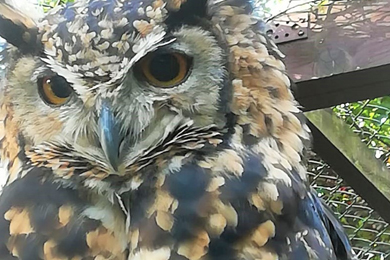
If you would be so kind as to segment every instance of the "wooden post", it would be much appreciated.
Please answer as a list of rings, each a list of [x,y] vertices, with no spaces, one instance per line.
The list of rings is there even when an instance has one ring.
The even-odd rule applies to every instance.
[[[343,120],[339,118],[329,109],[325,110],[306,112],[305,114],[309,121],[309,126],[312,130],[314,141],[314,151],[325,161],[348,183],[356,190],[358,194],[364,198],[387,222],[390,222],[390,170],[378,160],[375,157],[373,152],[362,142],[358,136],[354,134],[347,124]]]

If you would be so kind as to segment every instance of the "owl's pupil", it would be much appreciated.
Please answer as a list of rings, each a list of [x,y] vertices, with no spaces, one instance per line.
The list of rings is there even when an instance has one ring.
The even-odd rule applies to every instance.
[[[51,88],[54,94],[59,98],[66,98],[70,96],[72,92],[72,90],[67,81],[62,77],[58,76],[53,76],[55,77],[51,77],[50,80]]]
[[[167,82],[172,80],[176,78],[179,73],[180,69],[180,65],[177,59],[174,55],[170,54],[160,54],[153,57],[150,62],[150,73],[158,80],[162,82]]]

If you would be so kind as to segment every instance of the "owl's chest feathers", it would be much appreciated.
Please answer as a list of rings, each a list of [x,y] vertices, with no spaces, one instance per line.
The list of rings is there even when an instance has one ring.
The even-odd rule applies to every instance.
[[[204,146],[206,150],[173,147],[159,154],[156,150],[148,155],[157,154],[158,156],[148,158],[152,163],[138,168],[137,174],[126,180],[113,176],[100,179],[93,175],[84,175],[85,180],[79,178],[86,170],[75,158],[67,160],[67,164],[58,164],[64,161],[64,150],[61,159],[57,157],[47,158],[61,151],[47,148],[46,157],[37,156],[37,148],[33,154],[26,153],[30,161],[28,167],[41,168],[47,173],[56,175],[56,180],[64,187],[72,187],[79,193],[84,193],[83,198],[87,198],[82,213],[89,218],[99,221],[109,233],[108,237],[118,245],[118,252],[128,250],[130,259],[158,259],[159,254],[178,254],[190,259],[197,259],[213,251],[224,252],[242,252],[238,257],[245,257],[244,252],[254,249],[262,249],[267,242],[275,236],[278,216],[288,214],[295,207],[300,196],[299,192],[304,190],[294,178],[298,178],[292,169],[285,169],[280,165],[272,164],[265,155],[248,150],[243,152],[228,146],[218,150],[210,141],[216,137],[211,138],[206,139],[208,144]],[[88,168],[88,172],[100,169]],[[251,242],[243,244],[243,240]],[[151,252],[150,248],[158,249]],[[222,242],[223,248],[218,247]],[[84,172],[77,172],[82,168]]]
[[[116,203],[122,208],[124,214],[123,221],[127,223],[130,254],[134,258],[143,256],[151,248],[167,249],[190,259],[197,259],[214,250],[230,252],[242,252],[256,248],[260,251],[267,242],[275,236],[278,216],[283,215],[291,215],[285,219],[296,217],[290,214],[297,205],[304,188],[295,183],[292,176],[290,183],[275,179],[259,155],[248,153],[244,155],[230,149],[200,159],[190,158],[172,159],[166,172],[161,171],[155,178],[147,179],[135,190],[121,195]],[[216,248],[219,240],[225,248]],[[294,173],[285,172],[289,177]],[[242,241],[251,242],[244,245]]]

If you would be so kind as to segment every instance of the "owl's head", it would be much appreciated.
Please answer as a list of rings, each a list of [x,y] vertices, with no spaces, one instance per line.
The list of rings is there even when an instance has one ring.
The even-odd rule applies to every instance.
[[[2,110],[11,116],[4,118],[6,135],[12,134],[19,147],[34,164],[49,165],[64,178],[71,178],[76,174],[85,178],[112,179],[134,175],[149,164],[162,165],[169,159],[179,155],[184,157],[191,153],[201,154],[216,151],[220,145],[242,147],[253,145],[265,138],[274,138],[280,142],[293,161],[297,158],[289,146],[296,147],[295,138],[292,145],[283,140],[283,135],[294,133],[297,137],[304,136],[301,123],[296,116],[298,112],[289,89],[290,82],[284,72],[284,68],[275,45],[262,34],[262,23],[253,17],[250,1],[162,0],[126,1],[122,0],[79,0],[74,4],[56,8],[37,20],[17,10],[9,4],[0,2],[0,35],[9,43],[7,75],[3,82]],[[3,140],[2,149],[9,150]]]

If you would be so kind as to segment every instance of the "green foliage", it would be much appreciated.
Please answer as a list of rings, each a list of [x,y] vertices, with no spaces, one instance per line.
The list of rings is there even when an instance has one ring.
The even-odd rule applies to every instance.
[[[360,136],[361,140],[375,153],[375,157],[379,159],[388,167],[390,167],[390,96],[386,96],[374,99],[340,105],[333,108],[334,112],[347,123],[348,123],[353,131]],[[385,247],[390,241],[390,227],[383,220],[379,221],[380,217],[376,217],[377,222],[373,222],[369,219],[373,211],[368,215],[361,215],[361,212],[354,212],[354,218],[347,219],[342,216],[341,220],[346,227],[350,226],[353,227],[353,232],[349,236],[359,238],[359,241],[354,240],[353,243],[355,247],[364,247],[363,241],[376,241],[370,245],[371,250],[375,250],[379,252],[385,252],[389,253],[389,248]],[[343,194],[343,198],[339,198],[332,196],[331,200],[343,202],[346,197],[348,200],[348,194]],[[334,207],[335,212],[340,214],[345,210],[339,207]],[[369,259],[376,260],[382,259],[378,256]],[[380,221],[384,224],[377,225]]]
[[[375,156],[385,162],[389,167],[390,135],[390,96],[386,96],[378,98],[354,103],[349,103],[342,105],[336,106],[334,110],[338,116],[345,120],[351,127],[355,133],[359,134],[363,142],[367,144],[369,148],[373,149],[375,152]]]
[[[59,5],[66,4],[72,2],[74,2],[74,0],[38,0],[38,4],[44,8],[42,9],[46,12],[55,7]]]

